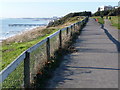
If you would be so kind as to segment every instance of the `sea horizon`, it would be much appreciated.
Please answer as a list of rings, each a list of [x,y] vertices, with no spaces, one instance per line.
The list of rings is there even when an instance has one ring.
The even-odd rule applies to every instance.
[[[0,18],[0,23],[1,21],[0,26],[0,30],[1,28],[0,32],[1,30],[0,35],[0,41],[10,37],[18,34],[24,31],[31,30],[37,27],[40,27],[38,26],[29,26],[31,25],[27,26],[18,26],[20,25],[16,26],[8,26],[11,24],[24,24],[22,25],[27,24],[40,24],[42,27],[42,25],[46,25],[46,27],[50,20],[51,19],[45,18],[47,19],[43,18]]]

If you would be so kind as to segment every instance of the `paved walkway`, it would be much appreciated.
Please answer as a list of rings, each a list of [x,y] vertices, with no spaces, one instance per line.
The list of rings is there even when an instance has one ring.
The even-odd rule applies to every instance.
[[[110,33],[110,35],[111,33],[113,37],[117,40],[118,40],[118,29],[117,28],[112,26],[110,20],[106,19],[105,20],[104,19],[105,23],[104,25],[106,29],[107,27],[107,29]],[[120,32],[119,31],[119,33],[120,33]]]
[[[118,88],[118,52],[116,43],[114,41],[115,39],[117,43],[117,37],[113,36],[116,38],[111,37],[113,33],[112,34],[106,29],[101,29],[101,26],[96,22],[92,19],[90,19],[86,26],[83,30],[81,34],[77,40],[77,43],[73,46],[79,51],[75,53],[73,53],[64,57],[65,60],[64,61],[59,68],[55,71],[54,76],[49,82],[49,88]],[[112,40],[113,38],[113,42]]]

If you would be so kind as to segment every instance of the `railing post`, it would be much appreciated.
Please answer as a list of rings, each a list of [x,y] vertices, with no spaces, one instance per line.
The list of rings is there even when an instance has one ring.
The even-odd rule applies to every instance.
[[[67,27],[66,33],[68,36],[68,30],[69,28]]]
[[[78,22],[78,30],[80,30],[80,22]]]
[[[26,52],[26,55],[24,61],[24,88],[30,88],[30,53],[28,52]]]
[[[83,21],[83,28],[85,24],[85,18]]]
[[[78,33],[78,21],[76,24],[76,29]]]
[[[82,21],[81,25],[81,29],[83,29],[84,25],[84,21]]]
[[[62,49],[62,31],[60,29],[59,36],[59,49]]]
[[[72,29],[73,26],[71,24],[71,29],[70,36],[72,37],[73,34]]]
[[[79,23],[78,21],[77,28],[78,26],[78,32],[80,29]]]
[[[81,23],[80,22],[78,24],[79,32],[80,34],[81,28]]]
[[[47,38],[46,47],[47,59],[48,60],[50,60],[50,41],[49,37]]]
[[[74,33],[76,30],[76,24],[74,24]]]
[[[80,31],[81,29],[81,23],[80,21],[79,25]]]

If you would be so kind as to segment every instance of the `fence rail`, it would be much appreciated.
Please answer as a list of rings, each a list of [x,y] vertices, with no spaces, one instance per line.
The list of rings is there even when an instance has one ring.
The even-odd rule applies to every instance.
[[[32,47],[31,47],[25,51],[17,58],[3,70],[0,73],[0,83],[2,84],[3,88],[10,87],[8,88],[17,87],[26,87],[24,88],[30,87],[30,83],[34,82],[33,81],[33,79],[37,72],[42,66],[45,62],[45,61],[50,59],[50,58],[53,54],[55,50],[62,48],[62,47],[65,43],[67,41],[72,37],[73,33],[80,30],[84,25],[87,22],[88,18],[87,16],[85,19],[60,30],[49,36],[45,39],[41,41]],[[10,85],[11,83],[11,87]]]

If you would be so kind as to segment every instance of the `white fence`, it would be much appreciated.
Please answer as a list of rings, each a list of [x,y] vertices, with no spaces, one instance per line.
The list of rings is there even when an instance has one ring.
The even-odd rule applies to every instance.
[[[80,30],[84,25],[87,22],[88,18],[86,17],[85,19],[60,30],[59,30],[53,34],[49,36],[45,39],[41,41],[32,47],[25,51],[17,58],[3,70],[0,73],[0,83],[2,84],[3,88],[7,88],[22,87],[30,87],[30,83],[32,83],[34,77],[39,70],[44,64],[46,61],[47,59],[48,61],[53,54],[55,50],[62,48],[66,41],[67,41],[73,36],[71,35],[77,31],[81,31]]]

